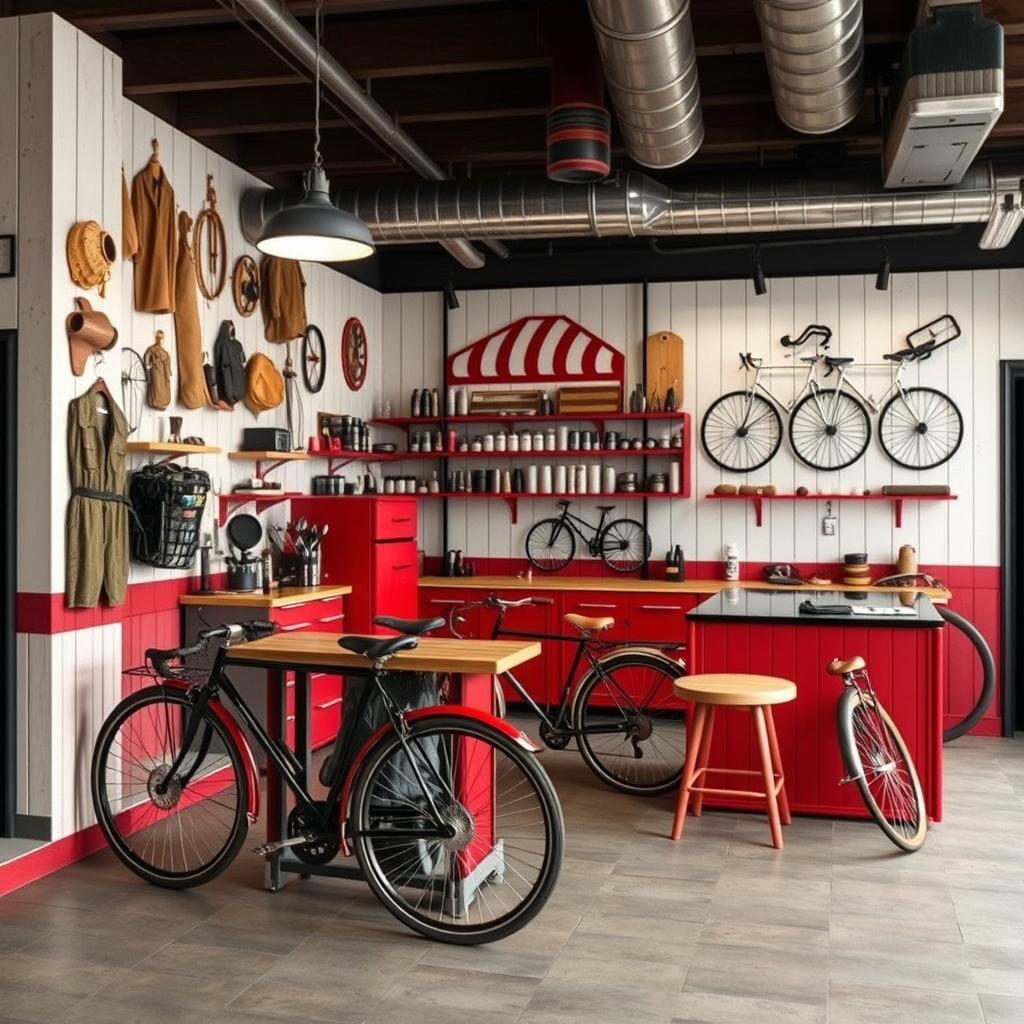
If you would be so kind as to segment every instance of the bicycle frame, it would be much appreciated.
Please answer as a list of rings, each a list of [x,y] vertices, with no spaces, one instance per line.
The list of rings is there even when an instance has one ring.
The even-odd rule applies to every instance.
[[[604,527],[608,515],[608,511],[601,511],[599,523],[595,529],[591,523],[572,513],[566,505],[561,511],[559,518],[562,527],[569,529],[586,545],[590,554],[596,556],[601,553],[598,547],[598,540]],[[595,531],[589,540],[582,528]]]

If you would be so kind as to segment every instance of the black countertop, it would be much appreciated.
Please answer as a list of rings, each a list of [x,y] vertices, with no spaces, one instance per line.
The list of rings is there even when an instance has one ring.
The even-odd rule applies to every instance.
[[[941,627],[945,623],[926,594],[906,595],[894,593],[835,591],[808,592],[783,589],[775,590],[754,590],[728,588],[709,598],[687,613],[687,619],[699,622],[721,622],[814,625],[861,627],[882,626],[895,629]],[[912,610],[914,614],[852,614],[807,615],[799,613],[799,606],[804,600],[818,606],[848,606],[855,609],[893,609]],[[909,609],[903,602],[911,598],[913,602]]]

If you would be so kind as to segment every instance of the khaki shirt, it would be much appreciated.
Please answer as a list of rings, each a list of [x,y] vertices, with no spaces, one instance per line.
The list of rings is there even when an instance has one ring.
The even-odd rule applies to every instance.
[[[261,263],[260,276],[261,297],[260,301],[265,323],[265,338],[272,342],[286,342],[300,337],[306,332],[307,318],[304,293],[305,283],[299,262],[265,255]]]
[[[147,165],[133,180],[131,198],[140,249],[135,258],[134,279],[134,293],[135,309],[140,312],[171,313],[175,307],[175,269],[176,259],[175,200],[174,193],[160,164],[152,158]],[[154,164],[158,174],[153,174]]]
[[[128,507],[120,502],[72,495],[68,504],[66,527],[66,602],[68,607],[96,607],[103,590],[111,607],[124,603],[129,561]],[[118,405],[95,385],[83,395],[70,403],[67,438],[70,480],[73,489],[83,487],[118,495],[126,495],[127,423]],[[98,406],[106,407],[107,413],[98,411]]]

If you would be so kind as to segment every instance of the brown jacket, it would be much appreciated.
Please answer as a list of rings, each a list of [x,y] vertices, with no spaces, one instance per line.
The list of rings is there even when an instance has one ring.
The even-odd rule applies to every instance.
[[[140,249],[135,259],[134,280],[135,309],[140,312],[169,313],[175,310],[175,273],[176,255],[175,208],[174,192],[161,166],[154,156],[132,182],[132,203]]]
[[[262,261],[260,273],[261,297],[260,303],[264,316],[266,340],[273,342],[286,342],[302,336],[307,328],[307,318],[304,293],[305,283],[299,262],[265,255]]]
[[[111,607],[123,603],[127,584],[129,557],[128,507],[120,501],[73,494],[68,505],[66,521],[66,600],[68,607],[95,607],[103,590]],[[71,488],[86,488],[112,496],[126,495],[127,424],[122,412],[112,398],[94,385],[84,394],[70,403],[67,440]]]
[[[123,169],[122,170],[122,236],[121,257],[125,260],[134,259],[140,253],[140,245],[135,218]]]
[[[197,287],[189,238],[193,221],[187,211],[180,211],[178,219],[178,231],[179,243],[176,273],[174,322],[175,327],[178,369],[178,402],[187,409],[194,409],[211,404],[203,372],[203,358],[201,330],[197,298]]]

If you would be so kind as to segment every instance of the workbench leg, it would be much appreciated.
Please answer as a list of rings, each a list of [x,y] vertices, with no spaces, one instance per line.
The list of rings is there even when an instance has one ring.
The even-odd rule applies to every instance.
[[[283,838],[287,814],[288,794],[287,785],[272,760],[268,758],[266,780],[266,800],[267,806],[266,837],[268,844]],[[267,730],[270,737],[279,740],[283,746],[287,746],[287,690],[285,673],[279,670],[267,672]],[[280,867],[281,851],[266,856],[265,887],[268,891],[278,891],[284,885],[284,877]]]
[[[295,751],[302,767],[299,779],[301,785],[308,793],[312,774],[311,729],[311,708],[309,678],[309,672],[295,672]],[[300,878],[312,877],[307,873],[301,873]]]

